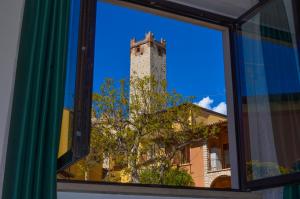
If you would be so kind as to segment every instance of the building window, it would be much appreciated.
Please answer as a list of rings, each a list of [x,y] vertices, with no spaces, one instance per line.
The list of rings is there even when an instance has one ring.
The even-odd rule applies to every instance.
[[[190,148],[189,146],[185,146],[182,150],[181,148],[180,155],[180,163],[182,164],[186,164],[190,163]]]
[[[141,48],[140,47],[136,47],[136,53],[139,54],[141,50]]]
[[[158,55],[161,56],[163,55],[163,50],[160,48],[158,48]]]
[[[223,144],[223,166],[224,170],[226,168],[230,168],[230,164],[229,149],[229,144]]]
[[[216,147],[212,147],[210,150],[209,154],[210,170],[213,171],[217,171],[222,169],[222,164],[221,153],[221,149]]]

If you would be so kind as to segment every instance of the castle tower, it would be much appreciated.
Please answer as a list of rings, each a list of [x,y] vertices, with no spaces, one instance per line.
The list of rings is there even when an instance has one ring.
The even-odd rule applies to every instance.
[[[146,76],[150,77],[154,77],[157,82],[161,82],[166,80],[166,41],[162,39],[159,41],[155,40],[154,36],[152,32],[148,32],[145,36],[144,40],[136,41],[135,38],[132,39],[130,45],[130,79],[137,78],[143,78]],[[134,89],[134,85],[130,85],[130,94]]]

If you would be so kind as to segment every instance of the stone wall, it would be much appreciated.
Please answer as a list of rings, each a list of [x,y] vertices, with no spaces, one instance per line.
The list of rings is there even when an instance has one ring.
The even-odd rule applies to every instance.
[[[166,80],[166,50],[165,46],[166,44],[164,40],[159,41],[155,41],[153,33],[149,32],[145,37],[145,40],[137,41],[134,39],[131,40],[130,53],[130,79],[139,78],[150,77],[154,77],[158,83],[162,82],[162,81]],[[130,85],[130,95],[135,94],[135,86],[132,82]],[[158,90],[159,93],[161,89],[159,85]]]
[[[210,187],[213,181],[219,177],[222,176],[231,176],[231,170],[229,167],[228,169],[224,169],[216,171],[208,171],[205,175],[205,187]]]
[[[150,66],[151,50],[150,45],[147,43],[143,44],[142,44],[139,46],[131,49],[130,60],[130,76],[131,78],[134,77],[142,78],[151,74]]]
[[[166,54],[161,47],[157,45],[153,45],[151,48],[150,62],[151,66],[151,75],[152,75],[159,81],[166,80]]]

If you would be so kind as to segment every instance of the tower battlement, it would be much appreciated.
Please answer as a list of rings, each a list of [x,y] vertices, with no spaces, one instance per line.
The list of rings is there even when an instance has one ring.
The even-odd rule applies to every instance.
[[[150,30],[149,32],[145,34],[145,38],[144,39],[140,41],[136,41],[135,37],[134,39],[133,37],[130,42],[130,47],[131,49],[139,47],[144,44],[149,44],[152,45],[150,46],[155,45],[165,52],[166,50],[166,40],[165,40],[161,38],[161,40],[160,41],[156,40],[155,39],[154,35]]]

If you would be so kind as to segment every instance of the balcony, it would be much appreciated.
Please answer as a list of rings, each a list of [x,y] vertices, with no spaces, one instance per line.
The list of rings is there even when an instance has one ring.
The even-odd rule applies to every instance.
[[[209,158],[208,163],[209,163],[208,172],[215,172],[225,170],[230,170],[230,166],[229,162],[226,161],[225,158]]]

